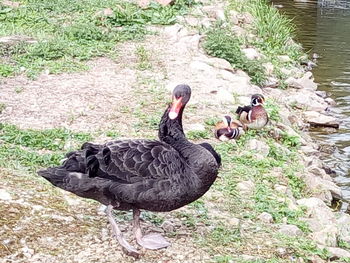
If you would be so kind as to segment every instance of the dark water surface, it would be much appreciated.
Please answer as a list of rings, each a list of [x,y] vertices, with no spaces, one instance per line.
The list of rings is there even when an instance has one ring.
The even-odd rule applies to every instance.
[[[342,187],[344,198],[350,201],[350,0],[346,1],[341,1],[333,0],[313,2],[297,2],[290,0],[272,0],[273,4],[278,6],[281,12],[292,18],[297,28],[297,41],[302,44],[306,51],[319,54],[320,58],[317,61],[317,67],[313,69],[315,80],[319,85],[318,90],[326,91],[338,104],[331,109],[332,113],[343,121],[340,128],[337,132],[330,133],[322,132],[313,132],[311,136],[334,144],[339,148],[334,154],[326,157],[326,162],[337,171],[336,182]]]

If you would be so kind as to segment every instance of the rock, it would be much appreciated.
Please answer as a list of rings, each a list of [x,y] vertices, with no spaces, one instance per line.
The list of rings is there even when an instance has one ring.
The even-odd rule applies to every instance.
[[[175,232],[175,226],[171,221],[167,220],[166,220],[161,224],[161,228],[163,228],[166,233],[171,233]]]
[[[252,24],[254,22],[254,18],[250,13],[246,12],[242,13],[244,14],[240,14],[238,15],[238,19],[239,19],[241,23],[246,24]]]
[[[350,246],[350,215],[348,214],[342,213],[341,212],[340,217],[337,218],[337,226],[339,230],[339,235],[338,239],[342,241],[347,242]]]
[[[315,91],[316,95],[317,95],[322,98],[325,99],[327,96],[327,92],[325,91],[321,91],[317,90]]]
[[[239,37],[242,36],[246,35],[247,34],[246,30],[239,26],[236,26],[236,25],[232,27],[232,32]]]
[[[199,123],[195,123],[187,125],[187,129],[185,130],[192,131],[205,131],[205,129],[204,125],[203,125]]]
[[[265,157],[267,157],[269,153],[270,149],[270,148],[265,142],[257,140],[258,139],[254,139],[250,140],[247,146],[247,149],[255,153],[257,153]]]
[[[281,55],[277,56],[277,57],[280,61],[284,63],[291,62],[291,58],[287,55]]]
[[[248,181],[243,181],[238,183],[237,186],[237,188],[241,195],[249,195],[253,194],[253,193],[255,189],[255,185],[253,181],[247,180]]]
[[[249,60],[253,60],[262,58],[261,57],[261,54],[254,48],[246,48],[242,49],[242,51],[246,56]]]
[[[13,199],[12,198],[10,194],[11,193],[9,193],[4,189],[0,189],[0,200],[8,201]]]
[[[233,94],[225,89],[219,89],[216,94],[216,98],[218,102],[227,103],[232,103],[233,100],[234,102],[234,98]]]
[[[229,20],[233,23],[231,24],[238,25],[239,23],[239,13],[237,11],[231,10],[229,12]]]
[[[323,259],[316,255],[314,255],[309,258],[308,259],[310,263],[324,263],[328,261],[323,260]]]
[[[206,63],[205,62],[197,61],[192,61],[190,65],[190,68],[195,70],[198,71],[208,72],[213,70],[213,68]]]
[[[220,7],[216,6],[205,6],[201,8],[204,13],[207,13],[210,18],[215,18],[213,19],[225,21],[226,19],[224,9]]]
[[[174,0],[157,0],[155,1],[163,6],[165,6],[173,4],[176,1]],[[138,4],[141,8],[145,8],[148,7],[151,1],[149,0],[138,0]]]
[[[305,183],[307,187],[313,196],[318,198],[325,202],[327,205],[331,205],[333,199],[332,196],[331,192],[320,182],[321,178],[318,177],[311,174],[305,174],[303,177]]]
[[[329,97],[324,99],[326,103],[327,102],[330,106],[336,106],[337,104],[334,99],[333,99]]]
[[[318,96],[312,91],[307,90],[303,89],[303,90],[294,91],[294,93],[292,90],[288,91],[285,95],[284,99],[286,103],[293,107],[300,109],[307,110],[322,112],[326,110],[329,106],[323,99]]]
[[[311,234],[312,238],[316,243],[327,246],[336,246],[337,244],[337,236],[338,230],[336,226],[334,225],[326,225],[323,229],[317,232],[315,232]]]
[[[284,258],[288,253],[287,249],[285,248],[280,247],[276,249],[276,251],[279,257]]]
[[[300,149],[305,155],[310,156],[319,156],[319,151],[308,145],[304,146],[301,146]]]
[[[199,25],[204,27],[205,28],[210,28],[212,23],[212,20],[209,18],[205,17],[203,18],[199,21]]]
[[[230,63],[226,60],[221,58],[211,57],[213,58],[208,58],[205,62],[211,66],[220,69],[227,70],[233,72],[234,70]]]
[[[11,1],[7,0],[3,0],[1,3],[2,5],[14,8],[18,8],[21,4],[18,2]]]
[[[302,235],[302,231],[296,226],[294,225],[284,224],[286,225],[281,225],[279,230],[278,231],[278,232],[288,236],[297,236]]]
[[[164,33],[169,37],[174,40],[177,40],[178,36],[178,34],[184,27],[182,25],[178,24],[173,24],[175,25],[168,26],[164,28]]]
[[[37,43],[37,40],[36,40],[31,37],[23,35],[11,35],[13,36],[8,36],[0,37],[0,43],[11,45],[14,45],[20,42],[31,43]]]
[[[273,219],[272,215],[266,212],[262,212],[264,213],[261,213],[258,217],[259,220],[265,223],[273,223]]]
[[[273,73],[274,69],[274,65],[270,62],[266,63],[264,63],[263,66],[265,68],[265,72],[266,74],[271,76]]]
[[[289,86],[298,89],[306,89],[314,91],[317,89],[317,85],[314,81],[314,80],[313,76],[311,72],[306,72],[302,78],[296,79],[294,77],[290,77],[284,82]]]
[[[315,111],[305,111],[303,114],[305,121],[309,123],[312,127],[328,127],[339,128],[340,122],[339,120],[334,117],[325,115]]]
[[[343,249],[336,247],[327,247],[327,250],[330,252],[331,256],[330,260],[334,260],[343,258],[350,259],[350,252],[344,249]]]
[[[186,19],[185,20],[187,24],[194,27],[199,25],[200,22],[198,18],[192,16],[188,16],[184,18]]]

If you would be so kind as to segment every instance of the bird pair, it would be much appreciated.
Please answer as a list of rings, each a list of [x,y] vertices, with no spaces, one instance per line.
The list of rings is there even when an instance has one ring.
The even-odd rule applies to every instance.
[[[254,94],[251,98],[251,104],[243,107],[239,106],[236,111],[236,114],[238,114],[239,120],[233,119],[229,116],[224,116],[223,121],[216,124],[215,129],[215,137],[222,141],[227,141],[231,139],[237,139],[248,129],[260,129],[264,127],[268,122],[269,118],[267,113],[263,106],[265,99],[263,95],[259,94]]]

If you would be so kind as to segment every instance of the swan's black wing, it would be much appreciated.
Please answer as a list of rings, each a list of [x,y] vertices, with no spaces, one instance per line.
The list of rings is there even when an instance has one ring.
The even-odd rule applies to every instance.
[[[143,180],[168,178],[176,174],[180,174],[184,172],[186,164],[177,151],[169,145],[158,141],[148,140],[122,140],[110,142],[103,146],[90,144],[85,146],[86,170],[89,177],[101,177],[125,184],[131,184]]]

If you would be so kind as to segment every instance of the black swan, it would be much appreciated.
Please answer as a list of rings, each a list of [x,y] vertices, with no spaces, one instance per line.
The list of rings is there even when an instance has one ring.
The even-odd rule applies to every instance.
[[[139,252],[125,240],[112,215],[112,210],[133,210],[133,230],[138,244],[148,249],[158,249],[171,245],[159,234],[150,234],[143,236],[141,231],[139,217],[141,209],[158,212],[170,211],[186,205],[196,200],[206,193],[217,177],[218,171],[222,160],[209,143],[193,144],[186,139],[182,126],[182,117],[183,111],[191,95],[191,88],[186,85],[177,85],[173,92],[172,103],[168,107],[162,117],[159,127],[159,141],[153,140],[118,140],[109,142],[103,145],[85,143],[80,150],[68,153],[65,160],[61,166],[39,171],[38,174],[46,179],[56,186],[79,196],[96,200],[107,206],[106,212],[114,234],[121,246],[125,249],[127,254],[135,257],[139,256]]]
[[[215,125],[214,132],[215,137],[219,140],[222,141],[227,141],[233,139],[237,140],[242,135],[245,133],[245,125],[244,125],[238,120],[232,120],[231,116],[226,115],[223,117],[223,121],[219,122]]]
[[[249,106],[245,106],[243,107],[239,106],[236,111],[239,117],[239,120],[250,129],[260,129],[266,126],[269,120],[268,114],[263,106],[265,99],[263,95],[259,94],[254,94],[251,98],[251,105]]]

